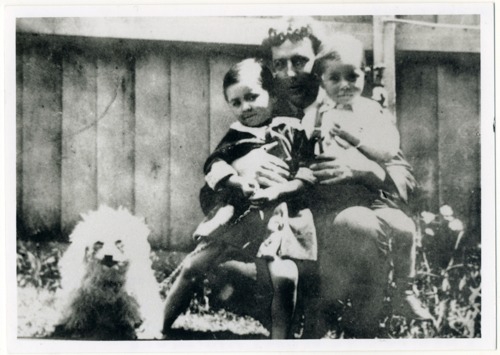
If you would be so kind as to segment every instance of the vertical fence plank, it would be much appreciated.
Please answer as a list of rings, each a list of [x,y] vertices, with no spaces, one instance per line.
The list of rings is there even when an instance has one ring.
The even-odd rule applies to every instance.
[[[238,62],[239,58],[227,56],[219,56],[210,59],[209,63],[210,67],[210,151],[214,150],[217,145],[220,141],[232,122],[236,121],[235,120],[224,98],[222,86],[224,76],[232,65]]]
[[[67,49],[63,61],[63,90],[62,94],[63,110],[63,118],[62,127],[63,133],[62,152],[62,230],[69,233],[81,214],[97,207],[97,151],[96,147],[97,131],[97,114],[96,110],[97,70],[95,60],[78,50]]]
[[[148,225],[152,231],[150,241],[165,247],[169,230],[170,199],[169,182],[169,175],[170,147],[169,143],[170,113],[170,76],[169,57],[167,53],[155,51],[156,52],[148,52],[137,59],[135,72],[136,78],[136,143],[135,160],[136,164],[135,187],[136,214],[146,217]]]
[[[222,94],[222,78],[227,70],[240,57],[221,54],[210,59],[210,52],[178,52],[171,58],[171,68],[161,53],[141,57],[137,65],[124,54],[103,55],[95,63],[84,54],[71,53],[64,63],[64,73],[61,68],[61,59],[43,37],[28,44],[18,57],[17,86],[17,197],[20,218],[32,232],[43,228],[58,229],[62,220],[63,228],[68,228],[79,213],[102,202],[114,206],[123,205],[146,217],[155,237],[171,236],[170,246],[176,248],[188,247],[190,234],[202,217],[198,201],[198,192],[203,183],[202,164],[233,120]],[[479,225],[480,192],[479,139],[479,59],[457,63],[441,58],[434,60],[398,60],[398,112],[403,148],[415,168],[415,174],[429,195],[427,208],[434,209],[441,203],[449,203],[463,216],[471,216],[472,224]],[[94,54],[104,53],[100,47],[95,49]],[[439,62],[445,63],[436,71]]]
[[[441,203],[449,204],[454,208],[458,215],[467,218],[471,225],[479,225],[480,212],[480,141],[479,134],[480,130],[479,97],[479,57],[471,62],[451,62],[441,65],[438,69],[438,95],[439,99],[438,110],[440,126],[439,133],[439,157],[440,171],[439,178]]]
[[[373,16],[373,64],[376,66],[383,64],[385,68],[384,73],[384,86],[387,91],[386,105],[388,110],[396,116],[396,72],[395,53],[396,49],[395,45],[396,27],[395,23],[387,21],[395,17],[391,15],[392,16]]]
[[[61,146],[61,68],[60,56],[54,47],[41,42],[25,50],[23,54],[23,91],[22,95],[23,131],[23,155],[22,159],[23,183],[23,222],[30,233],[41,231],[52,231],[57,233],[60,227],[61,197],[61,180],[60,176]]]
[[[124,206],[133,211],[134,207],[133,195],[134,165],[134,108],[133,85],[133,73],[130,59],[124,54],[117,53],[108,57],[102,57],[98,59],[97,78],[97,110],[98,114],[97,137],[97,161],[98,203],[109,205],[113,207]]]
[[[16,214],[19,219],[22,215],[22,198],[23,194],[22,189],[23,163],[22,157],[23,147],[23,115],[22,111],[23,107],[23,75],[22,71],[23,67],[23,48],[18,44],[16,51]]]
[[[438,160],[438,152],[437,79],[436,63],[430,63],[426,60],[415,61],[405,56],[399,60],[399,66],[397,86],[398,98],[397,102],[398,110],[398,124],[401,136],[402,148],[414,169],[414,174],[424,193],[420,202],[423,209],[436,211],[438,207],[438,173],[439,169]]]
[[[208,62],[206,58],[200,56],[177,53],[172,56],[171,72],[172,87],[171,92],[171,118],[171,198],[170,217],[171,225],[170,246],[176,248],[184,248],[188,246],[191,240],[190,236],[194,229],[201,219],[202,215],[198,200],[199,192],[203,182],[202,166],[209,153],[208,139],[209,135],[209,77]]]

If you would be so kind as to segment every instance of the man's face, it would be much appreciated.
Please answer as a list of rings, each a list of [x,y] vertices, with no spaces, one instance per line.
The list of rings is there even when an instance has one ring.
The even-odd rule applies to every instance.
[[[311,74],[314,63],[315,56],[310,38],[305,38],[296,42],[292,42],[288,39],[279,46],[272,48],[272,59],[273,69],[276,76],[276,82],[278,90],[281,94],[286,95],[287,99],[298,108],[304,108],[311,104],[316,98],[318,90],[318,83],[314,75]]]

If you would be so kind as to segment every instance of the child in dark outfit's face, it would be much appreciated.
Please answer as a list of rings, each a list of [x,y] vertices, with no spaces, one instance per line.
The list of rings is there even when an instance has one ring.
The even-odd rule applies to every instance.
[[[271,96],[270,91],[267,87],[272,88],[272,75],[268,72],[268,77],[264,77],[262,65],[254,60],[246,60],[238,64],[236,68],[232,70],[229,76],[232,80],[227,80],[228,85],[224,84],[224,94],[227,101],[232,112],[239,122],[245,126],[252,127],[258,127],[267,124],[271,119],[274,99]]]
[[[239,82],[229,86],[226,90],[226,94],[229,105],[232,112],[238,120],[241,123],[245,126],[256,127],[266,124],[271,119],[272,105],[270,95],[266,90],[264,90],[258,80],[253,76],[244,77],[243,75]]]

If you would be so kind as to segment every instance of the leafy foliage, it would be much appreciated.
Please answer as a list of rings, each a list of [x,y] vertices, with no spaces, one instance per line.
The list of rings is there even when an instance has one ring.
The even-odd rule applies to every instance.
[[[422,212],[417,219],[418,232],[416,239],[417,265],[417,275],[414,285],[414,290],[422,303],[426,305],[437,320],[436,328],[429,322],[410,321],[390,313],[390,302],[388,302],[388,316],[380,322],[380,326],[390,338],[469,338],[481,336],[481,245],[474,242],[472,236],[468,235],[461,220],[455,217],[452,209],[448,206],[443,206],[438,213]],[[17,247],[18,317],[18,336],[44,337],[50,334],[54,314],[55,292],[60,285],[60,277],[57,264],[66,247],[66,243],[50,242],[39,242],[18,240]],[[192,301],[189,310],[176,321],[173,327],[201,331],[214,331],[229,330],[235,334],[259,334],[265,337],[268,333],[261,324],[249,317],[238,316],[223,309],[215,309],[210,305],[211,289],[205,283]],[[183,258],[185,254],[159,250],[152,254],[153,267],[158,281],[164,280]],[[325,337],[332,338],[343,338],[341,327],[330,332]]]
[[[58,262],[65,248],[65,245],[57,242],[47,242],[43,243],[31,241],[17,240],[17,261],[16,265],[17,273],[17,282],[19,287],[32,286],[36,288],[46,289],[50,291],[54,291],[60,287],[60,278]]]
[[[481,261],[481,244],[475,244],[471,235],[467,236],[464,225],[461,220],[456,217],[451,207],[445,205],[441,207],[439,213],[422,212],[417,221],[418,232],[416,240],[417,256],[417,275],[414,285],[414,290],[422,302],[426,305],[437,320],[436,327],[430,327],[428,323],[418,324],[393,316],[388,321],[391,337],[409,337],[414,338],[429,337],[452,338],[450,337],[471,338],[481,336],[481,275],[480,271]]]

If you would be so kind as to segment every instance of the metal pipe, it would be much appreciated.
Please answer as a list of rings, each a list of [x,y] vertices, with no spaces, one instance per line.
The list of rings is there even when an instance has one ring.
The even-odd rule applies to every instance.
[[[381,20],[385,23],[390,23],[388,22],[397,23],[408,24],[413,25],[430,27],[437,28],[451,28],[467,30],[480,30],[480,26],[472,26],[452,24],[436,23],[420,21],[391,18],[384,18]]]

